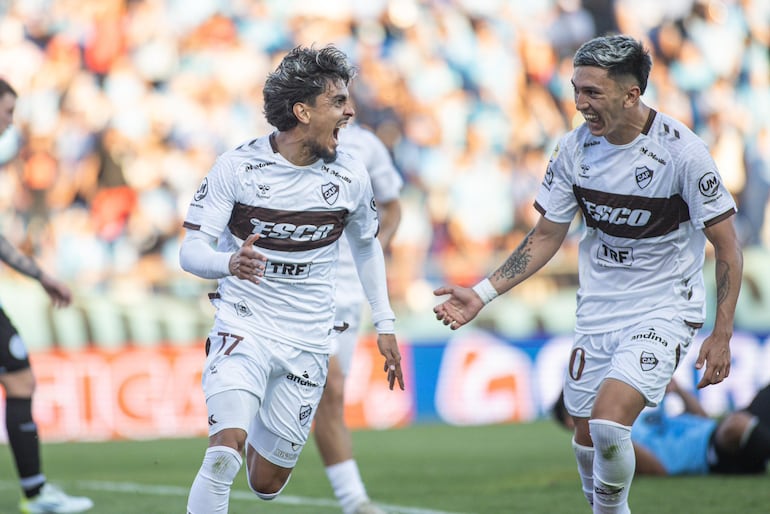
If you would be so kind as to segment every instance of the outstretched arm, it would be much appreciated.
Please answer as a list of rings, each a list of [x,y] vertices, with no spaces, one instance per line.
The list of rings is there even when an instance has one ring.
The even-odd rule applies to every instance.
[[[378,335],[377,340],[378,348],[381,354],[385,359],[384,368],[391,391],[397,381],[400,390],[404,390],[404,383],[401,365],[401,358],[394,329],[395,315],[391,308],[388,295],[384,258],[379,241],[375,238],[348,238],[360,280],[372,312],[371,317]]]
[[[435,296],[450,295],[449,299],[433,308],[437,318],[454,330],[471,321],[486,304],[498,295],[506,292],[525,280],[541,268],[555,255],[562,243],[569,228],[569,223],[555,223],[541,217],[536,225],[526,236],[500,267],[489,277],[472,288],[467,288],[456,286],[443,286],[434,291]]]
[[[71,291],[66,285],[60,282],[43,272],[34,260],[18,251],[5,237],[0,236],[0,259],[15,270],[27,276],[38,280],[41,285],[49,296],[54,306],[59,307],[67,306],[71,301]]]
[[[733,332],[734,315],[742,279],[743,259],[732,216],[704,229],[705,235],[714,247],[716,264],[715,269],[717,292],[716,318],[712,332],[703,342],[695,365],[698,370],[705,365],[706,369],[697,387],[702,388],[712,384],[718,384],[730,374],[730,342]]]

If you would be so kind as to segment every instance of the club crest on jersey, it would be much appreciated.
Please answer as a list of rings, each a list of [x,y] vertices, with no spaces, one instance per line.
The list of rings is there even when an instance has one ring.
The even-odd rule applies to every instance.
[[[249,317],[253,315],[247,304],[243,300],[233,304],[236,312],[238,316],[243,317]]]
[[[306,426],[310,421],[312,417],[313,408],[309,405],[301,405],[299,413],[298,418],[302,426]]]
[[[554,175],[549,162],[548,168],[547,167],[543,182],[543,186],[548,190],[550,190],[554,177]]]
[[[640,357],[640,366],[643,371],[650,371],[656,367],[659,362],[657,358],[652,352],[642,351]]]
[[[642,189],[646,188],[650,184],[653,177],[653,170],[652,170],[646,166],[637,167],[635,171],[635,177],[637,185]]]
[[[208,183],[207,178],[204,178],[194,196],[195,201],[199,201],[205,198],[208,192]]]
[[[330,182],[321,186],[321,189],[324,200],[330,205],[334,205],[339,197],[339,191],[340,189],[338,185]]]

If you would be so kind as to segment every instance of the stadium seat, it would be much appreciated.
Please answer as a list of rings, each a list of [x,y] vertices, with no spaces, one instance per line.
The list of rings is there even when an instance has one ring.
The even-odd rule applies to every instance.
[[[119,348],[127,342],[127,330],[121,308],[112,301],[107,295],[94,296],[83,297],[79,302],[84,311],[92,341],[94,345],[103,348]]]
[[[53,326],[58,347],[65,349],[80,349],[88,346],[89,342],[89,337],[88,328],[84,313],[79,307],[74,306],[70,306],[66,308],[52,309],[51,313]]]
[[[50,301],[46,293],[36,282],[27,280],[7,280],[0,287],[2,294],[2,306],[23,339],[29,351],[43,350],[52,348],[54,343],[54,333],[50,317]]]
[[[398,336],[413,341],[419,341],[444,340],[451,336],[450,329],[437,320],[431,308],[427,310],[407,313],[400,315],[396,323]],[[367,319],[362,319],[362,328],[371,327],[371,322]]]
[[[201,312],[196,303],[188,302],[169,297],[160,297],[156,299],[158,303],[158,310],[163,313],[161,323],[164,334],[164,340],[170,344],[184,346],[204,340],[209,327],[213,319],[213,313],[209,314]]]
[[[547,297],[545,301],[538,306],[537,313],[539,319],[545,332],[551,335],[565,335],[573,333],[576,319],[576,299],[577,287],[569,287],[560,289]]]
[[[494,330],[502,335],[514,339],[531,337],[539,331],[539,324],[535,307],[524,299],[513,294],[505,294],[497,298],[481,311],[479,315],[479,321],[490,320],[490,324]]]
[[[133,302],[122,305],[122,309],[127,322],[128,334],[128,342],[137,346],[151,346],[159,344],[163,341],[164,337],[161,327],[161,319],[166,313],[162,310],[164,305],[155,298],[143,298],[138,301]]]

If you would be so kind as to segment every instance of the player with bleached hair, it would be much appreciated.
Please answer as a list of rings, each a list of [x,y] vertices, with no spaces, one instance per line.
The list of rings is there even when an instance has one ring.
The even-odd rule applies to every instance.
[[[207,354],[202,381],[208,411],[209,445],[188,497],[187,514],[219,514],[228,512],[230,488],[245,458],[249,486],[261,500],[273,500],[284,488],[306,442],[323,391],[334,332],[334,293],[340,237],[347,237],[370,306],[389,386],[403,387],[400,355],[394,331],[395,317],[389,303],[383,252],[377,238],[378,218],[369,177],[362,163],[346,153],[337,151],[340,131],[355,114],[347,88],[355,73],[345,54],[332,45],[320,49],[297,47],[289,52],[267,79],[263,90],[265,118],[277,131],[245,143],[219,157],[193,197],[184,224],[187,231],[180,250],[180,266],[199,277],[218,280],[218,289],[211,296],[217,311],[206,345]]]
[[[575,336],[564,386],[565,406],[575,421],[573,444],[583,490],[595,513],[629,513],[628,494],[636,467],[630,429],[644,407],[659,404],[675,369],[692,346],[696,333],[705,320],[705,290],[703,270],[707,240],[715,247],[717,295],[716,320],[711,334],[702,343],[695,366],[704,370],[698,387],[721,383],[730,373],[730,342],[742,271],[742,256],[733,222],[736,207],[704,142],[682,123],[650,107],[642,101],[652,64],[648,51],[636,39],[623,35],[597,37],[583,44],[574,55],[572,83],[577,110],[585,122],[561,138],[553,152],[534,205],[541,215],[536,225],[500,267],[473,288],[439,287],[434,294],[451,296],[433,309],[438,319],[455,330],[473,319],[486,303],[530,277],[555,255],[578,211],[586,223],[579,247],[579,284]]]

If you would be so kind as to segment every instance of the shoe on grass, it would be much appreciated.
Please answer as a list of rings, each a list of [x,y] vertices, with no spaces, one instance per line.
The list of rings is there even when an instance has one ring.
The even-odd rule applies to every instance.
[[[60,489],[50,484],[45,484],[41,489],[39,494],[32,498],[25,498],[21,500],[19,507],[21,512],[25,514],[55,514],[78,513],[86,511],[93,507],[93,501],[85,497],[69,496]]]

